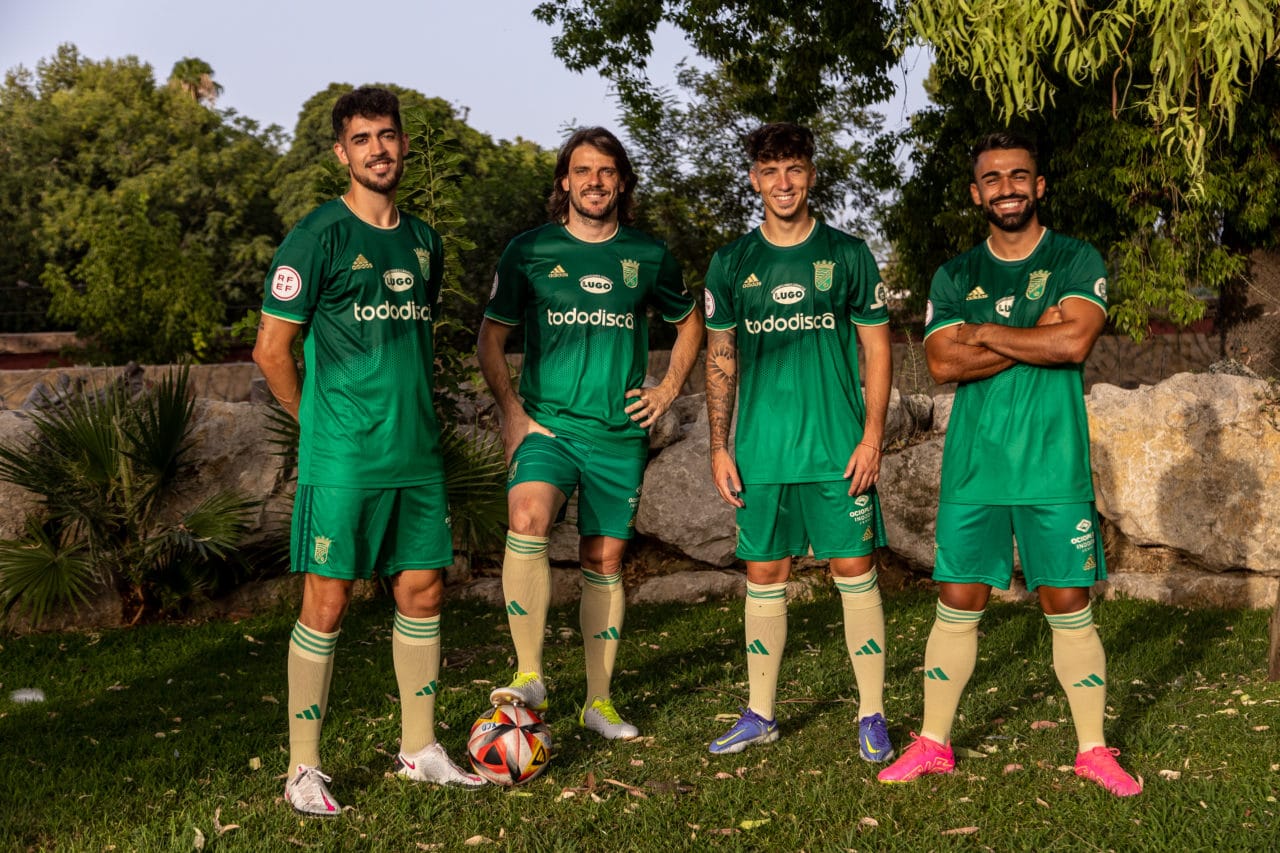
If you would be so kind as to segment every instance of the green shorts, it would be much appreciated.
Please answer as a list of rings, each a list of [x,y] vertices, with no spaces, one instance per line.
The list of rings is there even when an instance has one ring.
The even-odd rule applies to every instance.
[[[740,494],[745,506],[737,510],[738,540],[736,555],[743,560],[761,562],[806,555],[812,546],[814,558],[823,559],[864,556],[887,543],[878,497],[874,489],[859,496],[849,496],[849,480],[792,484],[753,484],[745,486]]]
[[[545,482],[554,486],[564,494],[567,501],[577,489],[581,489],[578,504],[578,531],[583,536],[601,535],[624,540],[632,538],[641,495],[644,472],[647,461],[647,447],[637,442],[633,453],[613,445],[596,444],[576,438],[530,434],[522,442],[514,454],[508,474],[508,489],[525,482]]]
[[[350,580],[371,578],[375,573],[386,576],[413,569],[438,569],[449,566],[453,560],[451,523],[445,483],[382,489],[361,489],[299,485],[295,499],[291,543],[291,570]]]
[[[981,583],[1007,590],[1012,580],[1013,558],[1012,541],[1016,539],[1020,564],[1029,590],[1042,586],[1061,588],[1088,587],[1107,576],[1097,513],[1093,501],[1049,506],[940,504],[937,520],[934,581],[953,583]]]

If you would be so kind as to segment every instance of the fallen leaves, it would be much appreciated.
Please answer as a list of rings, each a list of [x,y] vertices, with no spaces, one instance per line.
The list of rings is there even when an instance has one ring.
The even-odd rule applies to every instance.
[[[1181,778],[1181,771],[1163,769],[1158,772],[1158,776],[1163,779],[1170,781],[1175,781]]]
[[[941,831],[940,834],[945,836],[968,835],[973,835],[980,831],[978,826],[966,826],[964,827],[959,827]]]
[[[1059,724],[1057,722],[1048,720],[1040,720],[1031,722],[1030,727],[1033,731],[1049,730],[1057,728]]]

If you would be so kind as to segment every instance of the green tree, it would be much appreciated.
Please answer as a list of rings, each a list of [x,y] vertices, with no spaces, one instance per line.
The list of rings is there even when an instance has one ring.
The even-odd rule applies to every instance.
[[[177,87],[198,103],[212,106],[225,88],[213,80],[214,70],[208,63],[198,58],[184,57],[175,64],[170,74],[169,85]]]
[[[184,355],[206,356],[229,308],[259,297],[262,273],[282,232],[262,179],[277,157],[278,131],[260,132],[252,121],[202,106],[180,88],[156,84],[151,67],[132,57],[98,62],[84,59],[72,45],[63,45],[54,56],[38,64],[35,75],[21,68],[10,71],[0,92],[0,197],[14,204],[15,216],[0,224],[8,249],[0,265],[0,282],[40,282],[57,295],[54,317],[94,337],[111,359],[175,360]],[[147,245],[123,246],[124,234]],[[139,296],[138,282],[146,281],[146,296]],[[174,305],[164,316],[148,312]],[[156,327],[165,333],[152,341]],[[113,210],[121,219],[113,228]]]
[[[36,621],[55,608],[84,601],[96,581],[109,582],[119,591],[131,625],[154,613],[175,608],[199,594],[220,589],[236,578],[229,557],[245,531],[253,503],[231,492],[219,492],[192,506],[182,498],[182,486],[189,475],[193,400],[189,392],[185,367],[135,396],[122,381],[94,393],[72,397],[32,415],[33,431],[28,443],[0,446],[0,476],[38,495],[43,508],[29,519],[23,538],[0,541],[0,594],[7,610],[21,603]]]

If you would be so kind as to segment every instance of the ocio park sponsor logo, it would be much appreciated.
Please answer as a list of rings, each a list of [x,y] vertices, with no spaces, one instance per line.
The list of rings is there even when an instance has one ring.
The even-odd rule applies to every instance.
[[[403,292],[412,288],[415,280],[413,273],[409,271],[400,269],[388,270],[383,275],[384,285],[394,292]]]
[[[589,312],[576,309],[571,309],[562,312],[548,309],[546,313],[546,322],[551,327],[575,325],[635,329],[635,317],[633,313],[614,313],[599,309]]]
[[[362,305],[353,302],[353,316],[356,322],[387,321],[403,321],[432,322],[432,311],[431,306],[422,306],[412,301],[401,305],[392,304],[388,300],[379,305]]]
[[[818,315],[799,314],[788,317],[778,317],[772,316],[759,321],[748,319],[744,321],[746,331],[750,334],[756,334],[782,332],[822,330],[832,330],[836,328],[835,315],[830,312]]]

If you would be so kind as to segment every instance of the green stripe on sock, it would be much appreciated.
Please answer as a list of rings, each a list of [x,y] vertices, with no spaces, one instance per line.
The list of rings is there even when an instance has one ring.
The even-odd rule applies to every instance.
[[[621,581],[621,572],[616,572],[612,574],[602,574],[591,571],[584,568],[581,573],[585,582],[597,587],[607,588],[615,586]]]
[[[786,594],[786,583],[765,585],[759,585],[748,582],[747,587],[747,597],[759,600],[785,600]]]
[[[394,626],[393,630],[403,638],[411,640],[432,640],[440,637],[440,616],[417,619],[405,616],[397,610],[395,614]]]
[[[547,537],[529,537],[509,532],[506,539],[506,548],[516,554],[527,556],[539,556],[547,552],[549,540]]]
[[[326,636],[318,632],[314,632],[298,622],[294,627],[290,640],[301,649],[315,655],[327,657],[333,655],[338,636],[338,631]]]
[[[1073,613],[1050,615],[1046,614],[1046,619],[1052,628],[1062,630],[1076,630],[1090,627],[1093,623],[1093,619],[1090,605],[1083,609]]]
[[[940,621],[960,625],[979,622],[985,611],[965,611],[948,607],[939,600],[936,606],[936,618]]]
[[[864,577],[840,579],[835,579],[835,585],[838,591],[842,593],[860,594],[869,592],[877,586],[877,572],[873,569]]]

